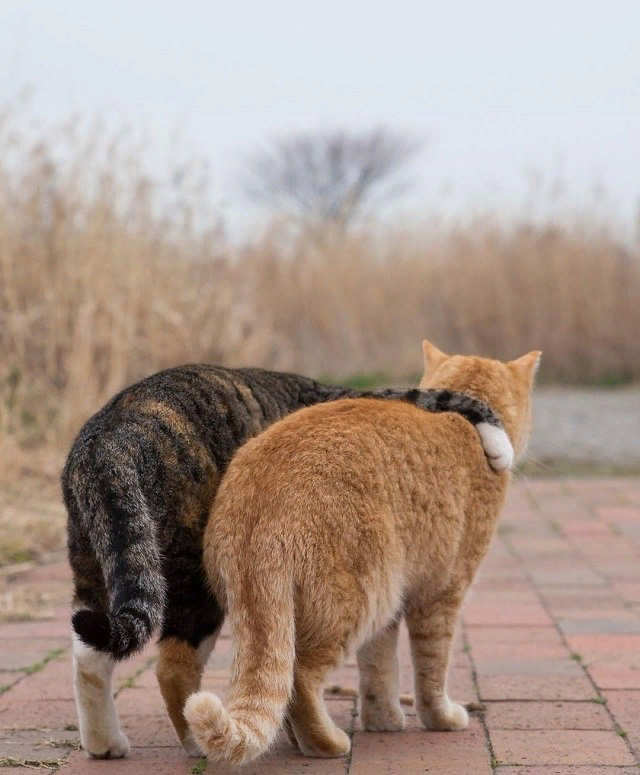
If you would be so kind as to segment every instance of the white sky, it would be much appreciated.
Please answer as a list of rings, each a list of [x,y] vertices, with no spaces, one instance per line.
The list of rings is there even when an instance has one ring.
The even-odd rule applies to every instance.
[[[247,213],[228,184],[240,156],[271,136],[292,130],[342,126],[365,128],[381,123],[430,134],[431,142],[413,172],[417,185],[404,208],[418,214],[433,210],[454,213],[489,207],[510,211],[521,209],[529,187],[527,168],[542,174],[549,188],[558,174],[569,187],[571,205],[591,200],[594,183],[604,182],[610,196],[609,208],[622,221],[636,213],[640,194],[640,0],[539,0],[532,2],[486,0],[369,2],[349,0],[308,3],[298,0],[200,0],[92,3],[85,0],[6,0],[0,6],[0,99],[11,97],[25,83],[36,86],[34,112],[48,119],[62,118],[73,111],[144,126],[160,140],[179,124],[189,148],[210,158],[221,196],[232,200],[228,215],[235,230],[248,223]],[[442,186],[452,187],[444,198]]]

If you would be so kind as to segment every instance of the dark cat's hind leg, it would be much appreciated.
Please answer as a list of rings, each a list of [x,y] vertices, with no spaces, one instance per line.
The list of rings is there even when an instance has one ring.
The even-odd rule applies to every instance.
[[[208,658],[215,645],[220,627],[203,639],[197,647],[185,640],[175,636],[163,637],[158,644],[159,650],[156,673],[162,695],[174,728],[183,747],[190,756],[198,757],[203,755],[189,733],[188,726],[183,714],[185,704],[188,697],[193,693],[199,691],[202,677]]]
[[[342,653],[338,650],[317,649],[308,653],[297,653],[294,680],[294,691],[288,716],[289,726],[288,732],[290,739],[292,731],[302,753],[308,756],[329,758],[347,755],[351,746],[349,737],[344,731],[337,727],[328,714],[324,699],[324,686],[327,672],[339,662]]]
[[[361,722],[364,730],[379,732],[401,731],[404,727],[404,713],[400,705],[399,686],[399,668],[397,650],[399,623],[395,621],[359,648],[357,655],[360,684]]]

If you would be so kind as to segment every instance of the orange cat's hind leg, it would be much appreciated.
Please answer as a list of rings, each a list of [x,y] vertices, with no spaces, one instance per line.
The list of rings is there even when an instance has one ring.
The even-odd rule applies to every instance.
[[[446,683],[451,647],[461,596],[453,592],[425,608],[418,606],[408,608],[405,613],[409,633],[414,671],[414,677],[416,708],[421,721],[426,728],[436,730],[459,730],[467,728],[469,717],[465,708],[448,697]]]
[[[288,736],[293,734],[302,753],[308,756],[328,758],[343,756],[349,753],[351,745],[349,736],[334,723],[328,714],[324,700],[324,683],[328,671],[337,664],[341,655],[338,651],[320,654],[321,649],[307,655],[298,651],[294,679],[294,692],[288,716],[289,722]]]
[[[405,721],[399,698],[399,668],[397,650],[399,623],[396,621],[377,634],[369,641],[361,646],[357,653],[360,683],[361,721],[363,728],[368,731],[383,732],[399,731],[403,729]]]

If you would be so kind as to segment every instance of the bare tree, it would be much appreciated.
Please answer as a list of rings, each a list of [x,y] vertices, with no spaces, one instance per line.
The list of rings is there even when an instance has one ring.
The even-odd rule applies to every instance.
[[[403,193],[409,187],[406,181],[398,181],[398,173],[419,154],[423,147],[423,141],[411,135],[382,128],[364,132],[331,131],[302,133],[273,140],[267,148],[260,149],[246,159],[246,164],[240,179],[241,190],[250,200],[288,214],[294,214],[303,220],[324,224],[335,224],[344,229],[362,214],[366,205],[379,205]]]

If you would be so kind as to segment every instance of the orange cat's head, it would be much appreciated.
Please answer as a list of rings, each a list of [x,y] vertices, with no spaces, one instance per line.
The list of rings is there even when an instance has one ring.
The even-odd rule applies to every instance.
[[[541,351],[532,351],[516,360],[507,362],[473,356],[447,355],[424,339],[423,348],[425,371],[419,387],[456,390],[472,395],[487,402],[500,417],[514,448],[517,457],[522,455],[526,448],[531,429],[531,394],[535,375],[541,356]]]

